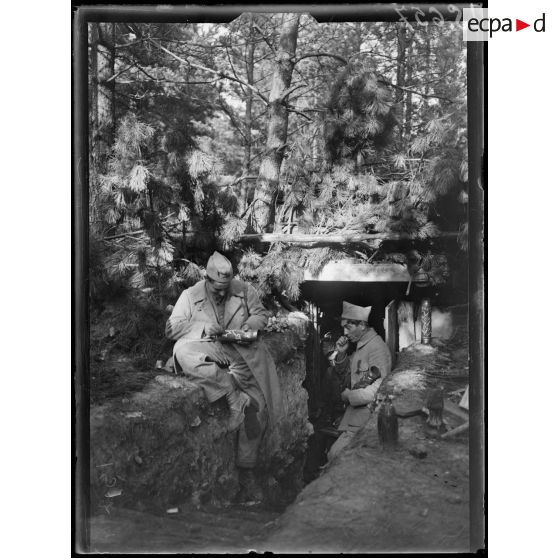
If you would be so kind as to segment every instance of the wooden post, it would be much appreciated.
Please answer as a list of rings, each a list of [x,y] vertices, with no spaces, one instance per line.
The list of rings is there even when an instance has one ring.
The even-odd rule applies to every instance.
[[[430,344],[432,336],[431,309],[431,304],[430,299],[424,298],[421,303],[420,313],[421,317],[421,344]]]
[[[321,356],[320,333],[318,322],[318,315],[319,309],[314,303],[310,303],[312,326],[312,381],[314,388],[314,397],[318,397],[321,387],[321,372],[320,368],[321,364]]]
[[[398,331],[397,306],[396,301],[392,300],[385,308],[385,317],[384,321],[385,335],[385,340],[391,354],[392,360],[392,369],[395,364],[396,354],[399,348],[398,343]]]

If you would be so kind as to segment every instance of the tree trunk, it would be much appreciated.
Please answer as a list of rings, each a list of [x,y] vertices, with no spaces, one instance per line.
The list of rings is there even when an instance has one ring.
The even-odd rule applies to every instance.
[[[99,40],[97,24],[91,22],[88,27],[89,57],[89,79],[88,83],[89,89],[89,102],[90,132],[90,149],[92,150],[94,146],[93,143],[94,139],[98,133],[98,112],[97,108],[98,88],[98,38]]]
[[[403,99],[403,95],[404,91],[398,88],[404,87],[405,75],[406,45],[406,22],[399,22],[397,25],[397,61],[396,82],[398,87],[395,96],[395,102],[400,103]]]
[[[274,222],[274,202],[278,189],[281,165],[287,138],[288,122],[288,113],[286,105],[288,97],[284,95],[290,87],[297,44],[300,14],[283,14],[281,30],[276,56],[268,109],[268,124],[266,148],[259,170],[254,199],[252,222],[254,229],[258,232],[267,231]]]
[[[98,172],[105,172],[108,158],[114,138],[114,122],[115,118],[114,111],[115,79],[108,80],[114,76],[115,58],[115,23],[100,23],[98,26],[99,38],[97,52],[97,67],[98,89],[97,105],[98,127],[97,149],[98,159]]]
[[[91,23],[90,28],[91,60],[91,82],[90,113],[91,117],[90,144],[90,166],[89,195],[90,223],[93,232],[99,232],[98,213],[100,186],[99,176],[106,172],[108,159],[110,154],[114,136],[114,80],[108,81],[114,74],[114,61],[115,27],[114,23]]]
[[[413,36],[412,34],[408,37],[407,46],[407,57],[405,87],[413,87]],[[412,123],[412,114],[413,110],[412,97],[413,93],[406,91],[405,112],[405,141],[409,141],[411,135]]]
[[[353,53],[350,54],[356,54],[360,53],[360,51],[362,43],[362,22],[355,22],[354,45]]]
[[[98,97],[98,66],[97,62],[98,50],[98,29],[96,23],[89,23],[88,28],[89,56],[89,78],[88,82],[89,92],[89,124],[90,128],[89,135],[89,218],[90,226],[95,230],[98,219],[98,194],[97,157],[98,119],[97,99]]]
[[[406,55],[406,22],[400,22],[396,24],[397,26],[397,61],[396,80],[397,88],[395,96],[395,103],[399,110],[400,117],[399,128],[399,139],[401,143],[403,140],[404,125],[403,120],[404,113],[402,108],[402,104],[404,99],[404,90],[400,88],[405,87]]]
[[[430,62],[431,54],[431,44],[430,33],[427,33],[425,39],[425,85],[424,94],[427,95],[430,93],[429,82],[431,78],[431,60]]]
[[[239,204],[239,211],[242,215],[246,209],[248,201],[248,197],[249,181],[247,177],[250,173],[252,138],[251,134],[252,124],[252,110],[253,92],[251,88],[246,88],[245,117],[244,123],[245,133],[244,156],[242,166],[242,174],[245,178],[242,180]],[[254,76],[254,52],[255,48],[254,27],[254,15],[250,13],[248,41],[246,53],[246,67],[247,83],[253,86]]]
[[[362,22],[355,22],[355,27],[352,34],[352,38],[351,42],[352,46],[352,52],[347,53],[347,58],[359,54],[361,49],[362,41]],[[364,158],[363,154],[361,150],[356,153],[355,158],[356,172],[360,172],[359,171],[364,163]]]

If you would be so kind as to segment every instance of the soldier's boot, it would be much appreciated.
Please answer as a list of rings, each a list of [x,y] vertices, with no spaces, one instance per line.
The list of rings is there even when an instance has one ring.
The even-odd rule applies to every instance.
[[[239,479],[240,489],[235,499],[237,503],[253,505],[261,503],[264,497],[263,492],[257,481],[253,469],[245,469],[241,468],[239,471]]]

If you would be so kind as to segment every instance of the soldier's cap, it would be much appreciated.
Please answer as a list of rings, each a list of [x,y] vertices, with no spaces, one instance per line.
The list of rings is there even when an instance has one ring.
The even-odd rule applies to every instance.
[[[363,307],[356,305],[343,301],[343,309],[341,319],[361,321],[367,322],[372,308],[371,306]]]
[[[225,284],[229,284],[233,277],[233,270],[231,262],[224,256],[216,251],[210,256],[210,257],[207,263],[206,270],[206,275],[216,283]]]

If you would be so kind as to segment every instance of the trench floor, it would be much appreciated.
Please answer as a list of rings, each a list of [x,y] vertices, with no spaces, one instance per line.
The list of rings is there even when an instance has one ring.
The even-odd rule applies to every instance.
[[[90,552],[141,553],[211,553],[246,552],[258,548],[276,527],[276,522],[282,511],[266,509],[259,506],[219,508],[207,505],[199,508],[179,507],[179,513],[160,515],[120,508],[112,508],[109,513],[94,516],[90,523]]]

